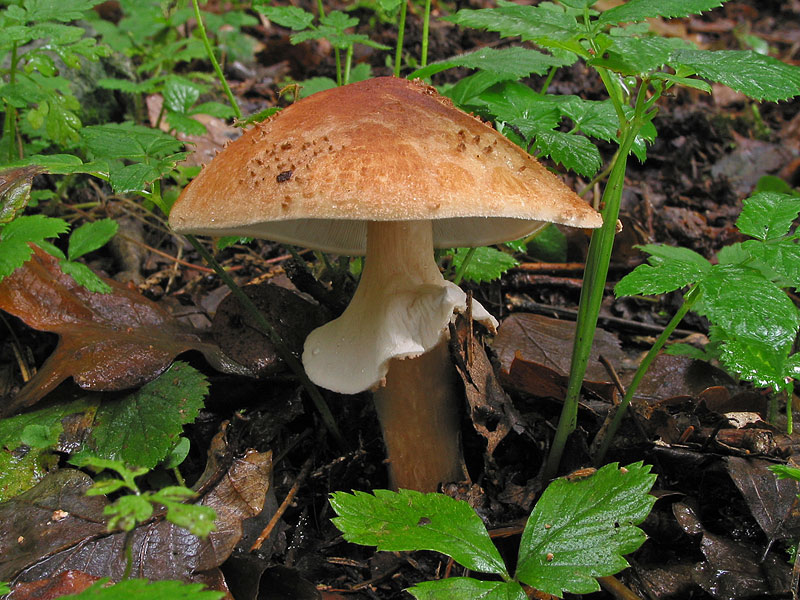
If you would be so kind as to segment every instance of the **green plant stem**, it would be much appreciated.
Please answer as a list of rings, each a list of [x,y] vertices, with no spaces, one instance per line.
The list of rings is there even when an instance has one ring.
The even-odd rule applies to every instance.
[[[559,67],[551,67],[545,80],[540,91],[542,95],[546,94],[549,87]]]
[[[4,118],[3,131],[7,146],[7,158],[9,162],[13,162],[17,158],[23,158],[22,153],[17,157],[14,156],[14,151],[16,136],[16,119],[17,115],[16,108],[12,106],[7,102],[4,102]],[[12,46],[9,70],[9,84],[14,84],[16,80],[16,66],[18,58],[17,55],[18,49],[16,41]]]
[[[402,53],[407,10],[407,0],[402,0],[397,33],[397,44],[395,54],[394,76],[399,78],[400,74]]]
[[[567,392],[554,439],[543,474],[547,481],[556,475],[567,439],[576,427],[578,402],[593,340],[608,271],[615,234],[628,156],[636,135],[634,128],[629,128],[623,138],[620,149],[603,193],[603,226],[593,233],[588,254],[580,300],[576,328],[576,337],[573,348]]]
[[[349,84],[353,53],[354,49],[354,45],[350,44],[347,48],[346,53],[344,73],[344,83],[345,85]]]
[[[319,390],[308,377],[301,363],[287,347],[277,332],[249,298],[215,259],[200,243],[194,236],[186,235],[187,240],[216,273],[243,307],[268,337],[279,355],[298,378],[310,397],[321,416],[325,425],[340,445],[346,448],[346,443],[324,398]]]
[[[658,354],[674,331],[702,294],[699,287],[693,286],[686,294],[682,305],[661,333],[639,365],[608,427],[605,432],[593,459],[596,466],[602,464],[609,447],[625,415],[627,408],[635,394],[641,381]]]
[[[206,31],[199,7],[198,0],[192,0],[197,26],[207,54],[216,74],[231,105],[237,119],[242,119],[242,113],[217,60],[207,35]]]
[[[326,15],[324,8],[323,0],[317,0],[318,18],[319,19],[320,19]]]
[[[424,68],[427,64],[428,52],[430,19],[431,7],[431,0],[426,0],[425,4],[423,25],[421,47],[420,66]]]
[[[787,434],[790,435],[793,433],[793,416],[792,412],[793,408],[793,392],[794,388],[793,381],[789,381],[784,391],[786,395],[786,408],[787,430]]]
[[[336,81],[338,86],[343,85],[342,71],[341,56],[339,47],[334,49],[336,72]]]
[[[460,285],[461,281],[468,266],[478,247],[471,247],[468,251],[455,275],[452,282],[456,285]]]

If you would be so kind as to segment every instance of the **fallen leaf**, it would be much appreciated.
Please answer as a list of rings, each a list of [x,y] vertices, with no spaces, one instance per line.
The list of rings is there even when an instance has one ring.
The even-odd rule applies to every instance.
[[[105,496],[84,496],[92,480],[82,472],[64,469],[47,476],[38,486],[0,506],[0,522],[8,524],[0,534],[0,579],[27,582],[52,577],[65,570],[79,570],[96,577],[108,577],[114,582],[122,578],[126,565],[126,532],[107,532],[102,510],[106,503]],[[215,531],[206,538],[201,539],[159,517],[137,527],[131,532],[132,566],[131,576],[151,580],[175,579],[190,582],[214,580],[216,568],[226,560],[242,535],[242,521],[261,513],[271,479],[271,453],[250,452],[235,460],[221,476],[216,473],[218,465],[212,460],[198,485],[211,487],[199,503],[214,508],[217,514]]]
[[[503,384],[519,391],[539,397],[563,398],[570,369],[571,353],[575,331],[575,322],[554,319],[534,314],[516,313],[503,320],[493,344],[501,368],[500,379]],[[616,389],[606,369],[598,359],[602,355],[613,365],[621,364],[624,358],[617,337],[598,327],[595,333],[595,339],[586,372],[584,385],[609,400],[615,397]]]
[[[17,396],[0,407],[1,418],[33,405],[71,375],[80,388],[99,391],[114,391],[136,387],[153,379],[164,371],[178,354],[190,350],[199,350],[216,369],[248,375],[247,370],[230,360],[213,344],[203,341],[199,335],[183,326],[165,310],[133,289],[109,279],[102,278],[113,290],[107,294],[90,292],[60,270],[57,259],[36,248],[32,259],[0,282],[0,309],[18,317],[32,328],[59,334],[60,340],[55,350]]]
[[[53,600],[64,596],[76,594],[86,589],[100,578],[89,575],[80,571],[68,570],[60,573],[53,577],[31,582],[16,584],[5,600]]]
[[[727,457],[725,461],[727,471],[744,498],[752,514],[770,542],[785,539],[795,540],[800,534],[800,505],[797,496],[800,491],[800,483],[791,479],[779,479],[767,467],[774,463],[761,459],[733,457]]]

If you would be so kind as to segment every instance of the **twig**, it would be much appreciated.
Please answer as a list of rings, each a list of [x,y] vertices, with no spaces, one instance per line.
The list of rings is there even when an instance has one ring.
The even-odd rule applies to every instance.
[[[307,477],[313,463],[313,454],[304,463],[294,483],[282,503],[278,508],[264,529],[253,544],[250,550],[252,552],[260,549],[264,541],[270,536],[278,521],[283,515],[293,501],[303,480]]]

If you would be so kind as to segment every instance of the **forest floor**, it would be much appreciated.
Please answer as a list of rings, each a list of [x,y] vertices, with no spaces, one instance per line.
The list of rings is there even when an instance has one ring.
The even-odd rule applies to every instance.
[[[304,401],[294,378],[270,362],[270,345],[249,332],[244,318],[193,249],[101,186],[92,186],[83,200],[102,199],[103,209],[117,218],[129,244],[95,257],[92,267],[136,283],[145,295],[195,327],[206,330],[223,349],[242,363],[264,361],[261,380],[215,372],[197,352],[181,356],[208,376],[211,389],[197,420],[185,428],[193,447],[181,470],[191,486],[207,468],[207,455],[225,431],[219,460],[227,465],[250,450],[273,453],[267,507],[260,516],[244,521],[244,537],[221,568],[233,598],[401,598],[413,583],[462,572],[433,552],[391,553],[346,543],[330,521],[329,493],[339,490],[387,488],[380,430],[369,395],[325,395],[350,447],[343,451],[326,435],[311,404]],[[606,461],[624,464],[645,461],[657,475],[655,507],[642,526],[649,540],[628,559],[632,566],[588,598],[706,599],[789,598],[792,576],[789,549],[800,533],[796,483],[776,480],[765,467],[777,461],[794,461],[800,436],[785,434],[785,416],[768,421],[770,394],[737,381],[716,366],[684,357],[661,355],[638,391],[631,417],[616,436]],[[800,101],[757,104],[720,85],[712,96],[681,88],[662,102],[656,121],[658,135],[644,164],[630,161],[621,215],[623,229],[614,248],[608,290],[602,307],[598,348],[589,369],[576,432],[570,438],[560,474],[592,465],[588,448],[619,395],[615,375],[626,385],[640,359],[682,301],[678,293],[655,299],[614,297],[610,287],[646,258],[635,246],[654,243],[688,247],[710,259],[725,246],[743,239],[734,226],[744,200],[765,176],[778,177],[797,190],[800,183]],[[566,231],[567,248],[557,262],[540,262],[528,256],[495,283],[465,286],[501,321],[500,334],[486,345],[505,402],[517,419],[499,439],[491,439],[478,410],[464,416],[462,430],[469,481],[450,485],[444,491],[473,505],[493,530],[519,532],[543,486],[539,476],[559,415],[572,334],[588,240],[586,233]],[[732,1],[706,16],[655,24],[667,35],[689,38],[705,48],[740,49],[744,33],[764,39],[782,61],[800,65],[800,1]],[[284,81],[336,76],[332,54],[323,43],[289,44],[289,31],[266,22],[249,32],[263,44],[249,64],[228,64],[226,74],[246,114],[289,101],[278,93]],[[279,245],[257,240],[249,245],[233,245],[219,255],[239,284],[292,287],[314,294],[308,279]],[[434,61],[492,43],[495,37],[432,20],[430,56]],[[601,98],[601,87],[593,72],[577,67],[561,71],[551,85],[551,92]],[[299,309],[267,306],[297,339],[287,341],[297,348],[315,317],[307,308]],[[12,322],[16,337],[41,361],[52,351],[57,338]],[[709,326],[703,318],[689,314],[672,339],[702,346]],[[259,552],[248,549],[288,494],[291,501]],[[371,63],[373,75],[390,75],[383,52],[367,49],[355,61]],[[374,40],[394,46],[396,32],[378,21],[363,28]],[[406,31],[408,49],[413,55],[421,30],[420,14],[412,9]],[[512,554],[517,536],[497,538],[504,554]],[[221,127],[208,142],[211,154],[228,130]],[[12,377],[3,390],[11,397],[21,382]],[[565,180],[575,190],[588,182],[573,175]],[[7,347],[2,355],[5,366],[17,364]],[[259,302],[271,304],[269,290]],[[55,574],[52,564],[39,575]]]

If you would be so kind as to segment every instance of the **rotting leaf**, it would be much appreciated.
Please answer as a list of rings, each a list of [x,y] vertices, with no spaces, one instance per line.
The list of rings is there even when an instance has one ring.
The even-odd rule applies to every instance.
[[[81,592],[100,579],[79,571],[70,570],[62,572],[51,578],[25,583],[21,583],[14,586],[8,600],[52,600]]]
[[[46,477],[38,486],[0,506],[0,522],[11,524],[0,532],[0,579],[9,580],[19,575],[19,581],[26,582],[52,577],[65,570],[79,570],[96,577],[107,577],[116,582],[123,576],[126,563],[125,553],[126,533],[108,533],[102,511],[107,499],[101,496],[87,497],[84,493],[92,481],[82,473],[65,469]],[[220,476],[217,462],[211,459],[200,484],[211,488],[200,500],[201,504],[213,507],[217,513],[216,530],[205,539],[201,539],[161,518],[157,518],[134,529],[131,535],[133,563],[132,577],[141,577],[151,580],[175,579],[190,582],[207,580],[228,557],[242,535],[242,521],[256,515],[262,510],[271,479],[271,454],[252,451],[237,459]]]
[[[514,389],[540,397],[564,397],[570,366],[572,345],[575,332],[575,323],[546,317],[540,315],[517,313],[503,320],[493,344],[501,369],[500,377],[502,383]],[[621,364],[624,358],[617,338],[609,332],[598,328],[595,333],[595,341],[585,376],[585,386],[610,400],[615,397],[616,389],[605,368],[599,360],[599,356],[603,356],[613,364]]]
[[[779,479],[767,467],[773,463],[762,459],[731,457],[726,457],[726,469],[747,503],[751,513],[770,541],[785,539],[796,539],[800,534],[800,514],[797,495],[800,491],[800,483],[791,479]]]
[[[208,343],[174,319],[168,312],[133,289],[109,279],[102,278],[113,290],[108,294],[94,293],[79,285],[59,269],[58,260],[35,247],[33,258],[0,283],[0,308],[20,318],[30,327],[59,334],[60,338],[57,348],[15,398],[0,407],[0,417],[7,416],[23,408],[32,406],[70,375],[84,390],[113,391],[131,388],[152,380],[168,367],[176,355],[189,350],[199,350],[215,368],[229,372],[248,373],[244,368],[227,358],[215,345]]]
[[[470,419],[476,431],[487,440],[487,454],[491,456],[499,444],[509,432],[515,429],[521,430],[520,416],[514,408],[495,376],[493,368],[481,342],[469,335],[467,318],[459,316],[456,322],[457,344],[451,344],[451,352],[458,353],[458,358],[455,362],[457,371],[463,382],[467,401],[470,408]]]

